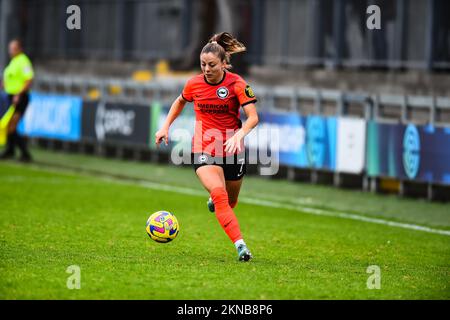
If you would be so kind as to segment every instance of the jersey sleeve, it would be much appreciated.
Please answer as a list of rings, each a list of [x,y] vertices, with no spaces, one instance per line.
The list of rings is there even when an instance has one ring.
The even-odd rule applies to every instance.
[[[252,89],[242,78],[238,78],[236,81],[235,86],[235,92],[241,106],[243,107],[251,103],[255,103],[257,100],[254,94]]]
[[[23,78],[23,79],[28,80],[32,79],[34,77],[34,73],[32,65],[29,59],[24,59],[21,66],[21,70]]]
[[[193,90],[192,80],[188,80],[185,85],[184,87],[181,96],[182,94],[183,99],[189,102],[193,102],[193,97],[192,88]]]

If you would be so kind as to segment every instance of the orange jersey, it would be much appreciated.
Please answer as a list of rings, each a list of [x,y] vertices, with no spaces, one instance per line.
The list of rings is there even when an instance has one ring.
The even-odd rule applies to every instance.
[[[216,84],[209,84],[203,74],[195,76],[188,80],[182,92],[182,96],[186,101],[193,102],[196,119],[192,148],[192,153],[204,153],[214,156],[229,156],[229,153],[225,154],[223,143],[235,133],[242,125],[240,118],[239,108],[257,101],[250,86],[237,74],[225,71],[224,76],[220,82]],[[242,141],[241,148],[241,152],[245,149]]]

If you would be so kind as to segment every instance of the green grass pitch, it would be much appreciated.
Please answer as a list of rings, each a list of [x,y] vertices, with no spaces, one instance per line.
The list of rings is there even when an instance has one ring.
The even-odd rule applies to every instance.
[[[448,205],[296,183],[246,176],[242,191],[242,198],[270,200],[297,206],[299,210],[282,209],[240,202],[235,210],[245,239],[255,258],[249,263],[238,262],[234,247],[206,206],[207,194],[200,185],[192,169],[98,158],[80,155],[71,155],[33,150],[38,164],[22,165],[12,161],[0,163],[0,299],[450,299],[450,236],[334,217],[310,215],[301,211],[302,206],[338,211],[431,227],[450,231],[450,212]],[[168,210],[176,215],[180,223],[180,233],[174,241],[164,244],[155,243],[146,235],[145,224],[149,214],[159,210]],[[70,274],[65,271],[72,265],[80,266],[82,288],[70,290],[66,284]],[[370,265],[380,266],[380,289],[367,289],[367,282],[371,274],[366,271]],[[160,189],[138,182],[134,178],[194,191],[190,194],[170,189]]]

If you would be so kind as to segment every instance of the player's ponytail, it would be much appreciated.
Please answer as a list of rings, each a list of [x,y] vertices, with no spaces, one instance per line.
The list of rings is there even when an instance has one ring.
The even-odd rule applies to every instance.
[[[246,47],[229,33],[227,32],[222,32],[211,37],[207,44],[203,48],[201,53],[207,53],[211,52],[217,54],[221,60],[226,62],[226,68],[229,69],[232,67],[230,63],[231,54],[242,52],[246,51]]]

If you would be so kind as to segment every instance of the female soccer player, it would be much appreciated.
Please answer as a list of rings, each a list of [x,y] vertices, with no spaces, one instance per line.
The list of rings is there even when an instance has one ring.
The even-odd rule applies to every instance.
[[[242,237],[237,219],[233,211],[238,201],[238,197],[244,176],[246,172],[244,137],[259,123],[255,105],[256,99],[250,86],[238,75],[228,71],[231,67],[230,62],[230,54],[246,51],[245,46],[228,33],[224,32],[213,36],[203,48],[200,55],[200,60],[202,73],[188,80],[181,94],[173,103],[162,127],[155,135],[155,142],[157,146],[163,141],[168,145],[168,137],[169,127],[181,112],[187,102],[193,102],[196,118],[191,157],[194,169],[200,181],[209,194],[208,208],[215,213],[220,224],[237,249],[239,261],[247,261],[253,258]],[[241,106],[248,118],[243,125],[238,114]]]

